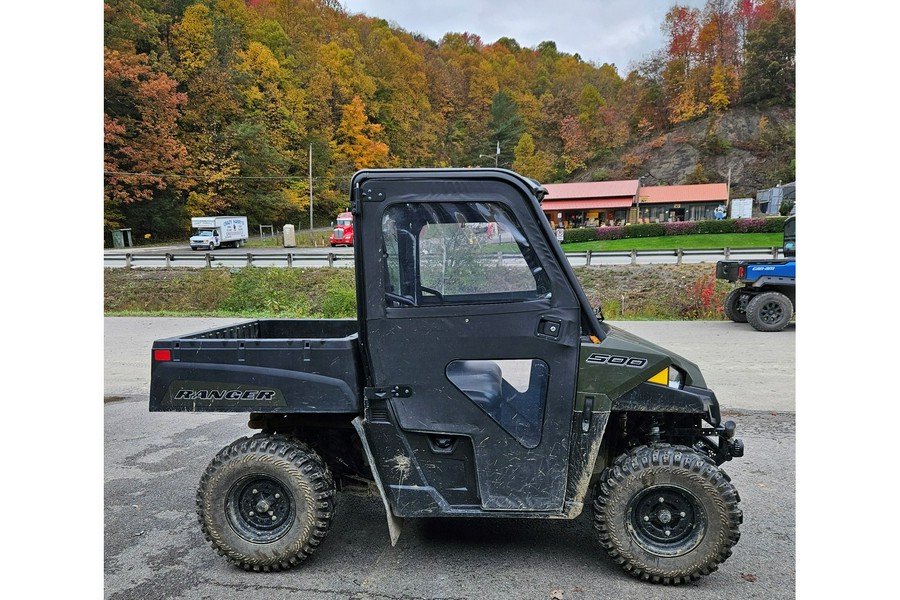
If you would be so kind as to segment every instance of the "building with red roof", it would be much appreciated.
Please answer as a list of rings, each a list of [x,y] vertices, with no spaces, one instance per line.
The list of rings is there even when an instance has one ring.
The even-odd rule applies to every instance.
[[[615,181],[545,184],[547,193],[542,202],[542,210],[554,228],[592,227],[629,224],[637,222],[648,223],[660,223],[670,221],[701,220],[712,220],[717,207],[728,204],[728,188],[726,183],[662,186],[641,186],[639,179]]]
[[[687,221],[712,220],[717,207],[728,204],[728,187],[726,183],[707,184],[659,186],[645,186],[640,189],[639,202],[641,221],[650,223],[672,221]]]
[[[559,227],[563,228],[623,224],[627,221],[630,209],[636,202],[640,185],[639,179],[634,180],[549,184],[544,184],[547,193],[542,202],[542,209],[554,228]]]

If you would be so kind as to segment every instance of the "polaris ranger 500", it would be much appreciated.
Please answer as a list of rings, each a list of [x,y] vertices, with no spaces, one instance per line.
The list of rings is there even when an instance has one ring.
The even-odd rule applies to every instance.
[[[545,190],[534,181],[500,169],[363,170],[352,177],[350,201],[354,217],[358,319],[343,320],[258,320],[153,342],[150,411],[247,412],[255,435],[237,440],[215,456],[200,481],[196,504],[202,531],[215,549],[245,570],[266,571],[292,568],[313,553],[326,536],[334,515],[336,491],[372,493],[384,500],[390,537],[395,544],[404,518],[446,516],[574,519],[589,503],[600,546],[628,573],[646,581],[674,584],[692,581],[715,570],[740,539],[739,494],[719,466],[744,452],[733,422],[722,422],[718,401],[694,363],[607,324],[590,305],[539,206]]]

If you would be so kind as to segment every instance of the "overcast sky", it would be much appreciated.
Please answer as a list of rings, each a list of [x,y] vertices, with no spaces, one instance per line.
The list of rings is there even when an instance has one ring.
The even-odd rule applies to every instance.
[[[448,32],[478,34],[487,45],[504,36],[515,39],[522,47],[533,48],[543,41],[554,41],[561,52],[580,55],[583,60],[599,64],[606,63],[615,64],[621,77],[628,73],[629,67],[665,45],[661,27],[664,15],[676,0],[443,0],[433,1],[411,0],[341,0],[348,13],[361,13],[384,19],[411,33],[419,33],[437,42]],[[679,4],[702,8],[706,0],[679,0]]]

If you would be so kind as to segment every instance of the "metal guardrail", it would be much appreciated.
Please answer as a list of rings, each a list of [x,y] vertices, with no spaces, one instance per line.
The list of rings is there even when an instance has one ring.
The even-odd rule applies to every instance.
[[[255,266],[298,267],[352,267],[354,263],[353,254],[317,254],[298,252],[260,253],[220,253],[208,252],[201,254],[195,253],[125,253],[104,253],[104,266],[132,268],[143,267],[199,267],[230,266],[234,267]],[[594,266],[603,264],[644,264],[654,261],[646,259],[673,258],[667,263],[682,264],[687,257],[705,256],[727,259],[733,255],[778,258],[783,256],[783,249],[779,247],[733,249],[735,248],[622,251],[593,251],[569,252],[565,254],[570,263],[576,266]],[[522,258],[513,253],[498,254],[498,260]]]
[[[630,264],[638,264],[640,258],[663,257],[675,257],[675,264],[682,264],[685,256],[720,256],[724,259],[729,259],[732,254],[738,254],[742,256],[751,255],[755,256],[762,255],[777,258],[783,254],[783,248],[778,247],[758,248],[745,248],[735,249],[726,247],[719,249],[686,249],[611,251],[595,251],[589,250],[582,252],[573,252],[565,253],[570,262],[574,262],[572,258],[583,259],[585,266],[592,266],[596,257],[603,263],[604,259],[617,258],[630,258]]]
[[[144,266],[163,267],[264,266],[297,267],[310,266],[353,266],[354,259],[352,255],[331,253],[323,254],[296,253],[292,252],[278,253],[221,253],[207,252],[202,254],[192,253],[104,253],[104,266],[110,266],[131,268]]]

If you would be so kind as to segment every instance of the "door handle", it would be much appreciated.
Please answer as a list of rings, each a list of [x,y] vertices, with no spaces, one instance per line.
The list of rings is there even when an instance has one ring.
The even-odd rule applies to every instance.
[[[561,321],[544,318],[540,319],[537,333],[541,336],[547,337],[558,340],[562,329],[562,325]]]

